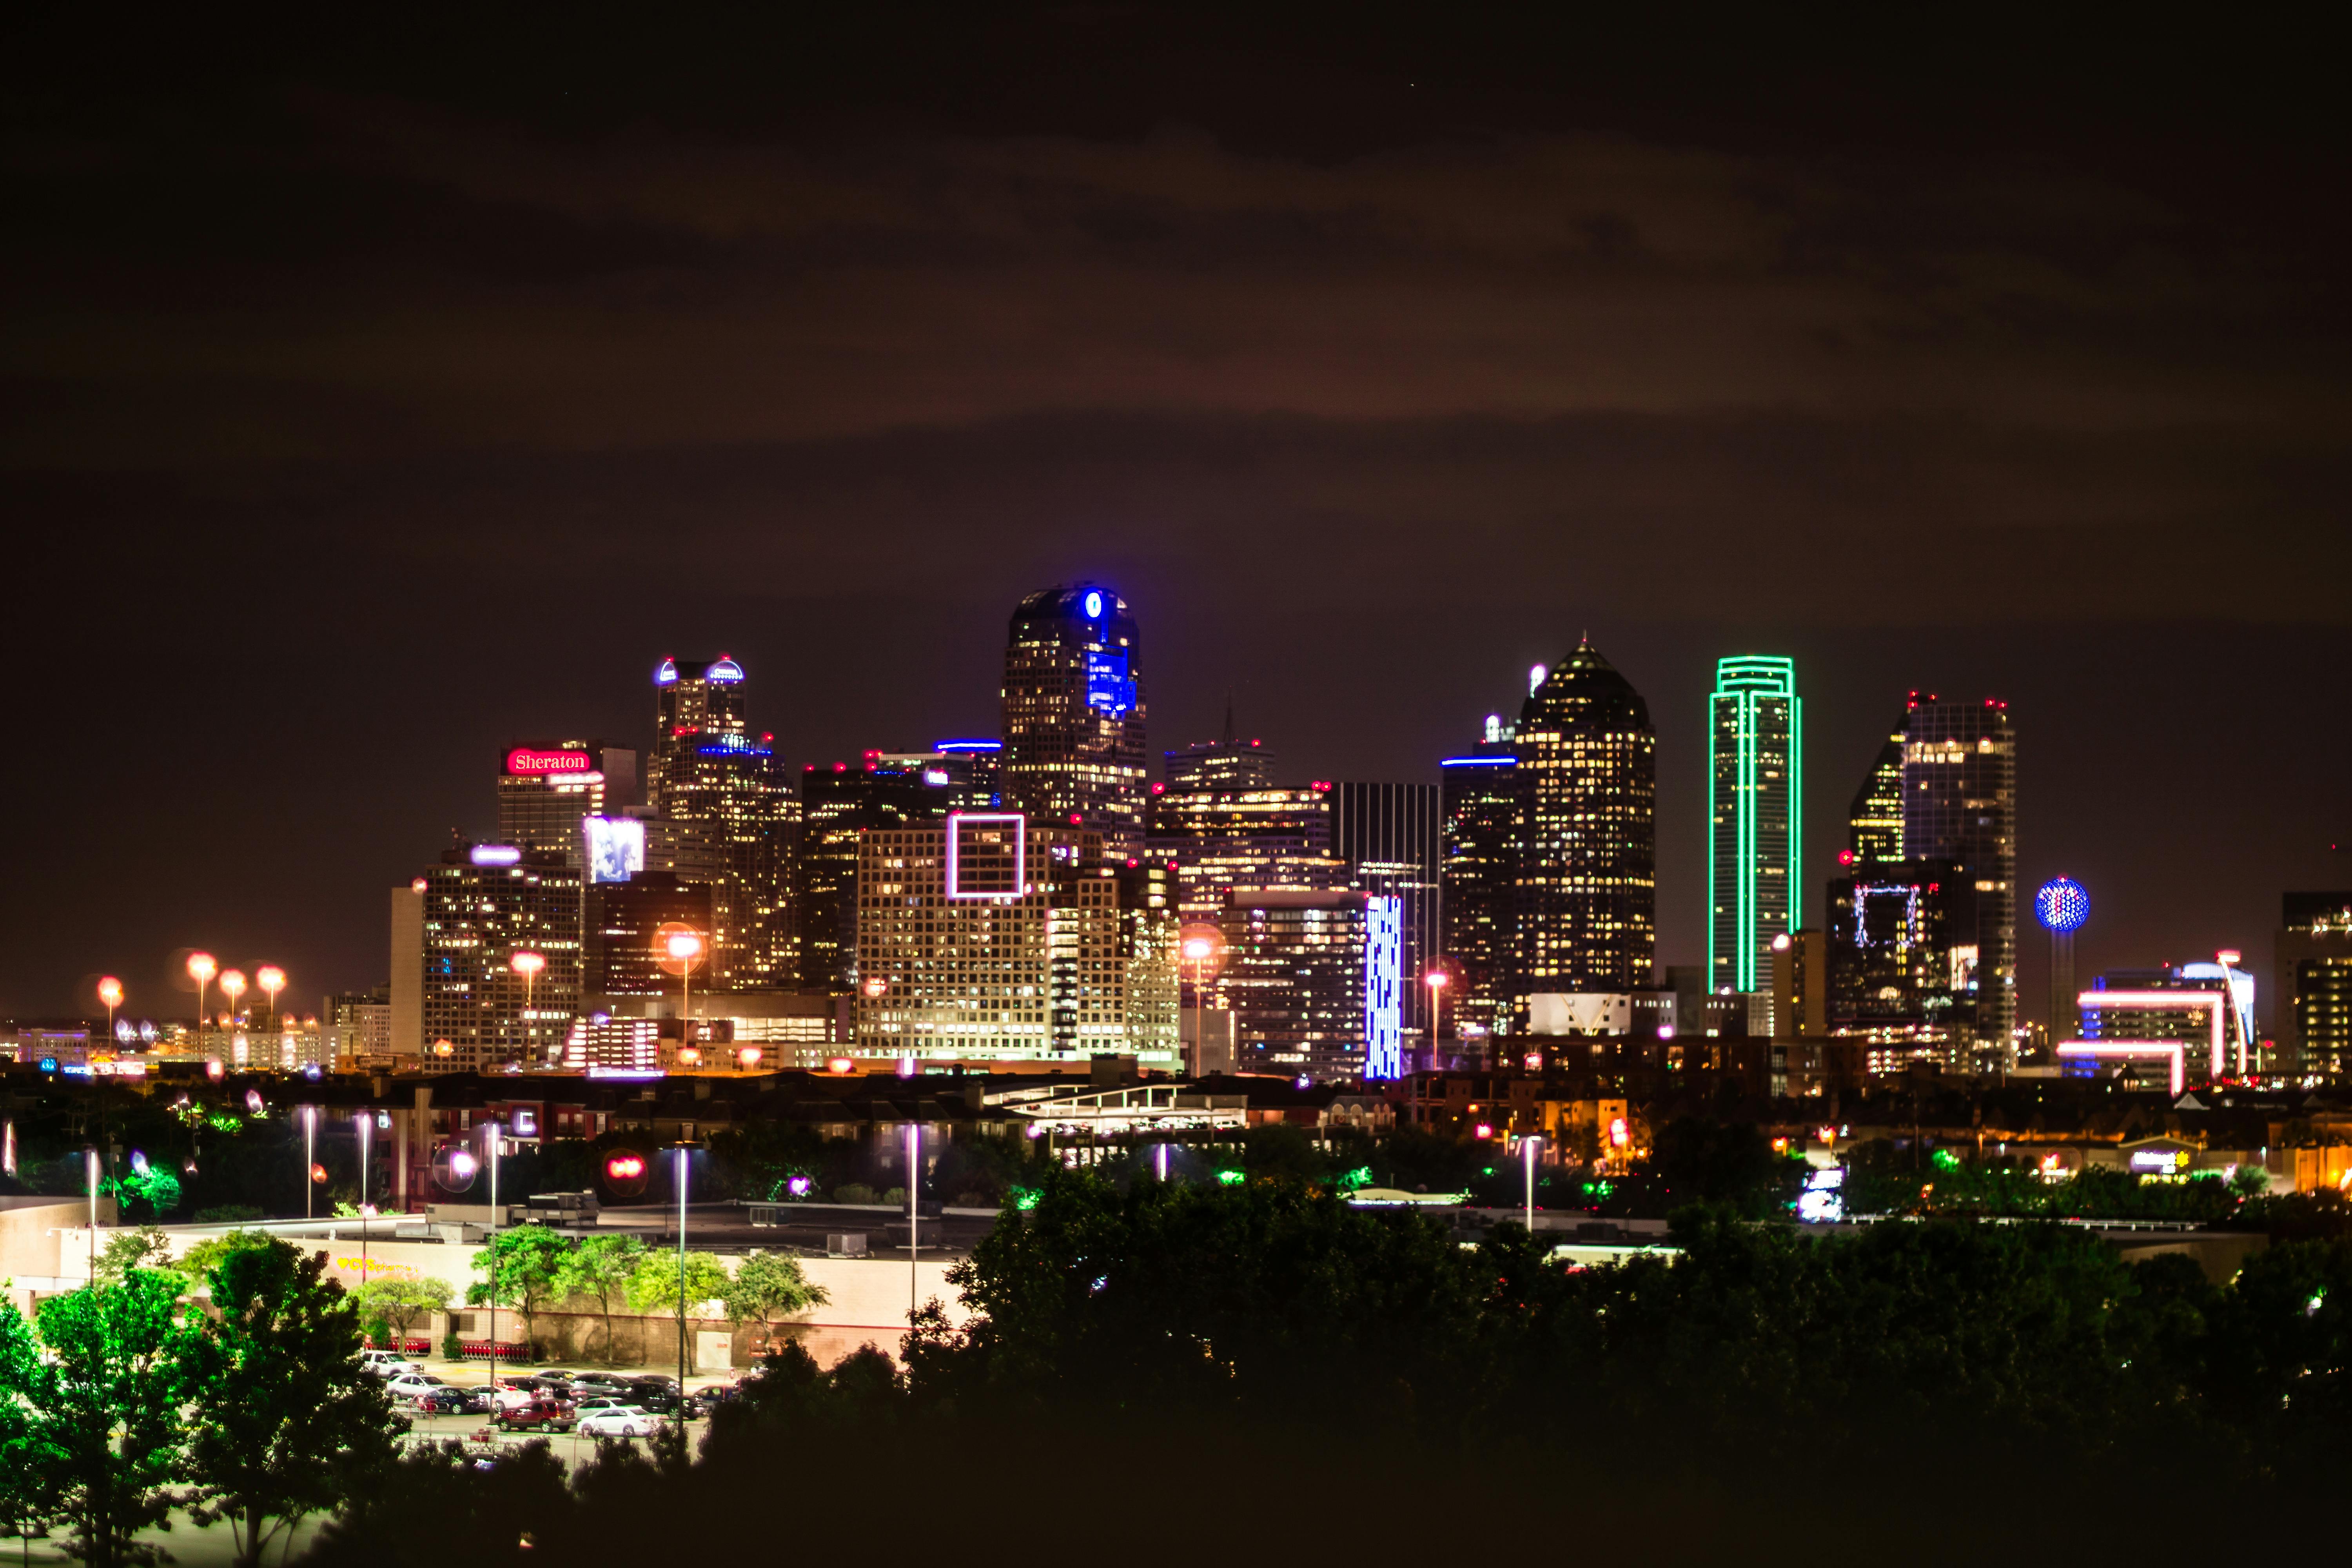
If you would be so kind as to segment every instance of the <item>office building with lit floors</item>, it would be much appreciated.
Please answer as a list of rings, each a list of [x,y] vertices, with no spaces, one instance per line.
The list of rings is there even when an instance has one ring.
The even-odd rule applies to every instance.
[[[772,734],[751,731],[746,717],[745,670],[724,654],[708,662],[663,659],[653,676],[656,695],[656,741],[646,765],[649,808],[667,825],[663,832],[692,840],[675,868],[688,880],[707,880],[712,890],[710,956],[700,979],[715,992],[792,985],[798,973],[792,889],[792,857],[798,823],[798,800],[774,755]],[[648,824],[648,847],[657,837]]]
[[[1056,825],[1035,826],[1017,813],[955,814],[936,826],[870,831],[860,840],[855,1056],[921,1064],[971,1063],[1083,1066],[1097,1055],[1133,1055],[1141,1066],[1170,1071],[1179,1068],[1174,888],[1165,868],[1107,860],[1100,835]]]
[[[2077,996],[2078,1027],[2075,1037],[2059,1041],[2053,1048],[2069,1077],[2119,1072],[2151,1089],[2165,1088],[2177,1094],[2185,1084],[2250,1075],[2261,1050],[2256,1036],[2256,982],[2240,964],[2240,953],[2229,950],[2211,961],[2103,972]]]
[[[1263,789],[1275,785],[1274,755],[1256,737],[1244,741],[1236,737],[1229,703],[1223,739],[1214,742],[1198,742],[1163,753],[1163,773],[1167,788],[1171,791]]]
[[[1431,1002],[1423,978],[1436,963],[1442,918],[1443,813],[1441,786],[1432,784],[1339,782],[1330,787],[1333,855],[1345,865],[1348,885],[1369,895],[1397,900],[1399,965],[1403,979],[1400,1026],[1427,1044]]]
[[[1360,893],[1236,889],[1228,894],[1220,922],[1224,946],[1220,967],[1208,988],[1208,1006],[1232,1012],[1241,1070],[1305,1076],[1324,1081],[1343,1081],[1364,1077],[1366,1067],[1366,898]]]
[[[1741,656],[1719,659],[1709,707],[1708,975],[1710,990],[1748,994],[1769,986],[1772,939],[1800,928],[1804,916],[1801,886],[1802,803],[1802,706],[1795,688],[1792,661],[1781,657]]]
[[[557,852],[528,852],[512,846],[477,844],[451,849],[424,873],[422,900],[422,1070],[481,1071],[541,1064],[555,1059],[578,1009],[583,974],[582,877],[577,866]]]
[[[1083,582],[1040,591],[1024,599],[1012,616],[1004,663],[1000,783],[1006,808],[1022,812],[1036,822],[1075,826],[1101,835],[1107,855],[1121,859],[1140,855],[1146,826],[1145,701],[1137,623],[1125,601],[1102,584]]]
[[[1849,848],[1839,858],[1842,866],[1900,862],[1905,859],[1903,778],[1906,750],[1906,731],[1898,725],[1883,745],[1849,810]]]
[[[589,884],[585,895],[583,995],[589,1007],[609,1009],[616,997],[677,997],[695,976],[675,976],[661,967],[665,958],[659,934],[665,926],[682,926],[698,934],[712,929],[712,889],[707,885],[687,883],[670,872],[645,871],[619,882]]]
[[[1950,862],[1965,868],[1974,887],[1976,929],[1969,944],[1975,949],[1978,999],[1968,1040],[1955,1039],[1953,1066],[1994,1070],[2014,1066],[2016,1013],[2016,743],[2006,703],[1990,698],[1979,702],[1943,701],[1931,695],[1912,700],[1905,718],[1903,848],[1908,858]]]
[[[1525,811],[1515,776],[1519,763],[1499,719],[1489,719],[1486,738],[1472,750],[1441,762],[1443,827],[1440,915],[1443,934],[1440,957],[1452,983],[1435,1024],[1465,1042],[1511,1032],[1514,1010],[1518,856]]]
[[[936,825],[957,806],[958,785],[949,770],[876,752],[866,753],[859,762],[807,765],[801,782],[801,839],[795,861],[796,900],[801,923],[801,984],[844,995],[854,994],[857,980],[858,882],[862,839],[868,833]]]
[[[1973,1039],[1979,991],[1975,879],[1951,861],[1901,860],[1857,865],[1827,885],[1827,1023],[1830,1036],[1864,1041],[1869,1072],[1897,1072],[1915,1060],[1951,1063],[1954,1041]]]
[[[1528,697],[1516,728],[1514,780],[1521,795],[1514,960],[1515,1016],[1525,1020],[1530,994],[1619,993],[1652,984],[1655,963],[1655,736],[1642,696],[1588,641],[1581,641],[1566,659],[1549,668]]]
[[[1235,888],[1285,888],[1307,891],[1348,887],[1348,865],[1331,853],[1333,818],[1328,784],[1299,788],[1159,788],[1150,795],[1145,856],[1153,862],[1174,866],[1181,905],[1204,919],[1212,919],[1226,890]]]
[[[566,854],[576,861],[583,852],[583,819],[616,816],[635,801],[636,751],[591,740],[560,740],[520,744],[506,750],[498,786],[498,841],[534,852]]]
[[[2282,925],[2275,941],[2273,1007],[2280,1059],[2274,1070],[2284,1076],[2339,1083],[2352,1074],[2352,890],[2287,892],[2282,899]]]

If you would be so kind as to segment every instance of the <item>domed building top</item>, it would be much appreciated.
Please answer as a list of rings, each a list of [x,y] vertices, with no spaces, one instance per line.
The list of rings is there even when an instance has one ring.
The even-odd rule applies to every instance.
[[[1517,732],[1524,742],[1532,734],[1598,725],[1607,730],[1651,731],[1645,701],[1622,675],[1584,637],[1567,659],[1548,669],[1523,704]]]

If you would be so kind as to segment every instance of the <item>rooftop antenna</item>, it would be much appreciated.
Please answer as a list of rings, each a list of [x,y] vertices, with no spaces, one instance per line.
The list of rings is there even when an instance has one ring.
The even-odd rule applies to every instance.
[[[1234,743],[1235,737],[1232,690],[1228,689],[1223,739],[1223,744],[1230,745]]]

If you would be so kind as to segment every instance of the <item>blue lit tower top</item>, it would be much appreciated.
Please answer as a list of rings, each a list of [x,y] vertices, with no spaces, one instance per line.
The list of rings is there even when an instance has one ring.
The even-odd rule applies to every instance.
[[[1738,656],[1719,659],[1710,705],[1708,984],[1712,990],[1754,991],[1769,979],[1771,940],[1801,925],[1801,701],[1796,693],[1792,660],[1780,657]]]
[[[2037,891],[2034,901],[2036,918],[2044,929],[2058,934],[2070,935],[2083,927],[2090,917],[2091,900],[2081,883],[2063,875],[2048,880]]]
[[[1039,591],[1024,598],[1010,620],[1003,691],[1002,788],[1008,804],[1038,817],[1102,832],[1107,854],[1140,854],[1145,828],[1147,761],[1139,631],[1127,602],[1104,584],[1083,581]]]

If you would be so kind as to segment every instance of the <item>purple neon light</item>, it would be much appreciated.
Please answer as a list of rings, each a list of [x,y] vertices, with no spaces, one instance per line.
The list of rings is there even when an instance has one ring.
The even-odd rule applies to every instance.
[[[947,819],[946,895],[950,900],[1007,900],[1019,897],[1025,885],[1025,816],[1019,813],[1001,814],[951,813]],[[1013,889],[1009,892],[996,889],[966,891],[961,887],[961,834],[964,824],[1008,824],[1013,825]]]

